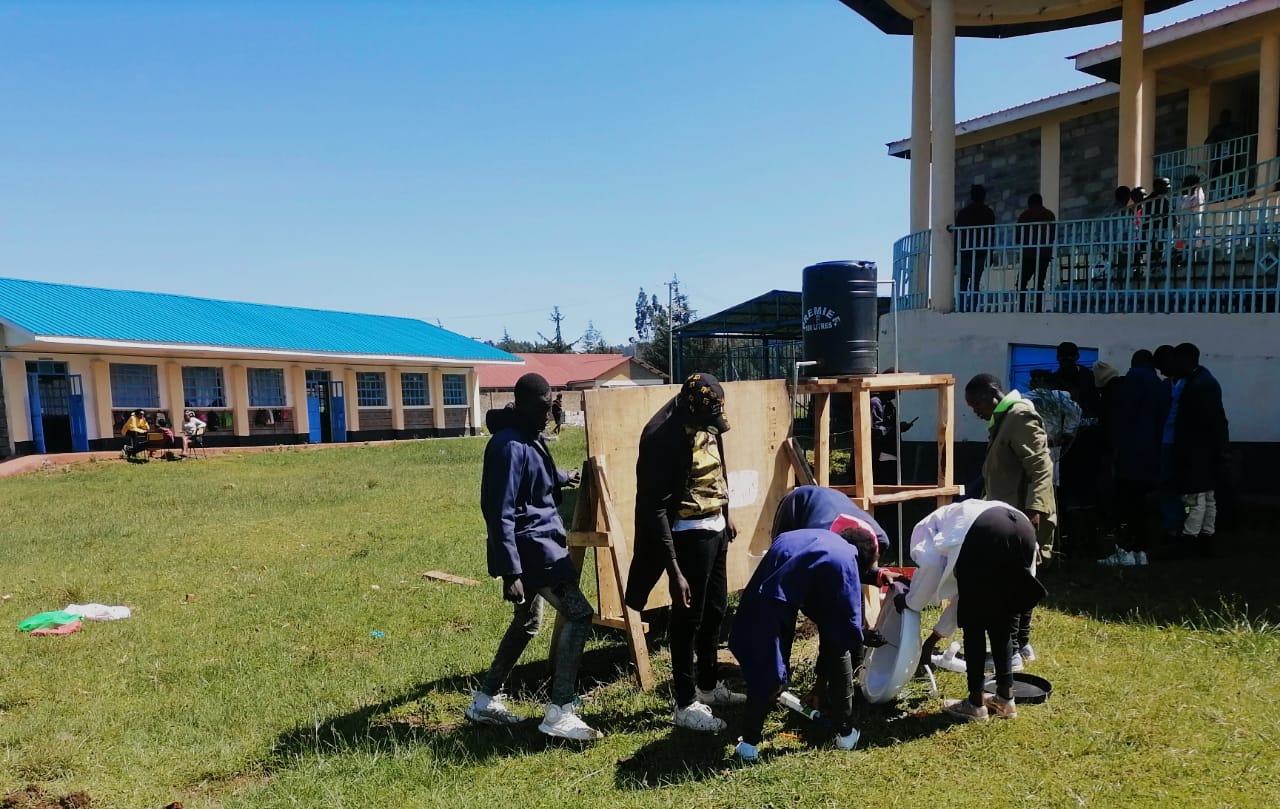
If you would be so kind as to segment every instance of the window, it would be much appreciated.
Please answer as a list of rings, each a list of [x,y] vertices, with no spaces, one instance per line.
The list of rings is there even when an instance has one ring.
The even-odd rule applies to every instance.
[[[466,376],[462,374],[444,374],[442,378],[443,382],[443,405],[448,406],[464,406],[468,404],[468,400],[466,388]]]
[[[1009,376],[1010,388],[1025,393],[1031,389],[1031,371],[1056,371],[1058,367],[1056,355],[1056,346],[1045,346],[1014,344],[1010,346],[1010,372]],[[1087,368],[1098,362],[1099,352],[1097,348],[1080,347],[1079,364]]]
[[[254,407],[282,407],[286,405],[284,376],[283,369],[273,368],[248,368],[248,386],[249,406]]]
[[[356,376],[357,386],[357,405],[363,407],[387,407],[386,379],[385,374],[381,372],[357,372]]]
[[[226,407],[226,400],[222,367],[182,367],[182,374],[184,404],[186,407],[217,408]]]
[[[428,382],[428,375],[424,373],[405,373],[401,375],[403,405],[407,407],[426,406],[430,405],[430,400]]]
[[[128,364],[110,363],[110,375],[112,402],[114,407],[129,408],[159,408],[159,403],[157,370],[155,365]]]
[[[66,375],[69,373],[68,368],[68,363],[50,360],[26,361],[26,371],[31,374],[54,375]]]

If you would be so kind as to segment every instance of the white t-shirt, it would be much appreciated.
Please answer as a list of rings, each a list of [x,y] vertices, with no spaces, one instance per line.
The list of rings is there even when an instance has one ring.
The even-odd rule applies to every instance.
[[[198,429],[207,427],[206,423],[193,416],[185,422],[183,426],[183,429],[186,434],[190,436],[194,436]]]

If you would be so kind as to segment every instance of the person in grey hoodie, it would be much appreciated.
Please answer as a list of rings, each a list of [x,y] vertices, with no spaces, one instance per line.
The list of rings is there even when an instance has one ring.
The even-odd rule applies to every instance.
[[[595,740],[603,736],[577,716],[575,692],[577,673],[594,610],[580,590],[577,571],[567,552],[567,533],[558,511],[562,488],[578,483],[578,472],[557,470],[542,432],[551,409],[550,387],[544,377],[530,372],[516,382],[514,407],[490,411],[485,420],[492,436],[485,450],[481,486],[481,509],[486,523],[488,573],[503,580],[503,599],[514,604],[514,614],[480,690],[475,691],[464,716],[478,724],[511,725],[523,720],[505,705],[501,689],[522,652],[540,629],[544,603],[549,603],[566,618],[555,652],[555,674],[540,731],[550,736],[582,741]]]

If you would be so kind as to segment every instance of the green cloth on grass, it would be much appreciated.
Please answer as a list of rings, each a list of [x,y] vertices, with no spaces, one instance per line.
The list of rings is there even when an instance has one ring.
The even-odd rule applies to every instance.
[[[79,616],[63,611],[52,611],[37,614],[30,617],[18,624],[18,628],[23,632],[27,632],[38,629],[57,627],[79,620]]]

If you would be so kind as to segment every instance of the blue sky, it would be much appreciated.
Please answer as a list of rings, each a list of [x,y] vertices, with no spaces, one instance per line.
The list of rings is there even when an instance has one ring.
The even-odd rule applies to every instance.
[[[579,336],[590,320],[615,344],[631,336],[638,287],[666,296],[663,282],[677,274],[694,307],[705,315],[773,288],[798,289],[802,267],[823,259],[872,259],[887,271],[893,241],[907,232],[907,163],[887,156],[883,143],[908,135],[910,39],[883,35],[836,0],[547,0],[228,2],[9,0],[0,10],[0,276],[419,317],[480,339],[551,334],[551,306],[562,308],[566,338]],[[956,111],[963,119],[1092,82],[1063,57],[1119,38],[1119,23],[1016,40],[959,43]],[[1148,29],[1213,9],[1221,4],[1199,0],[1148,20]]]

